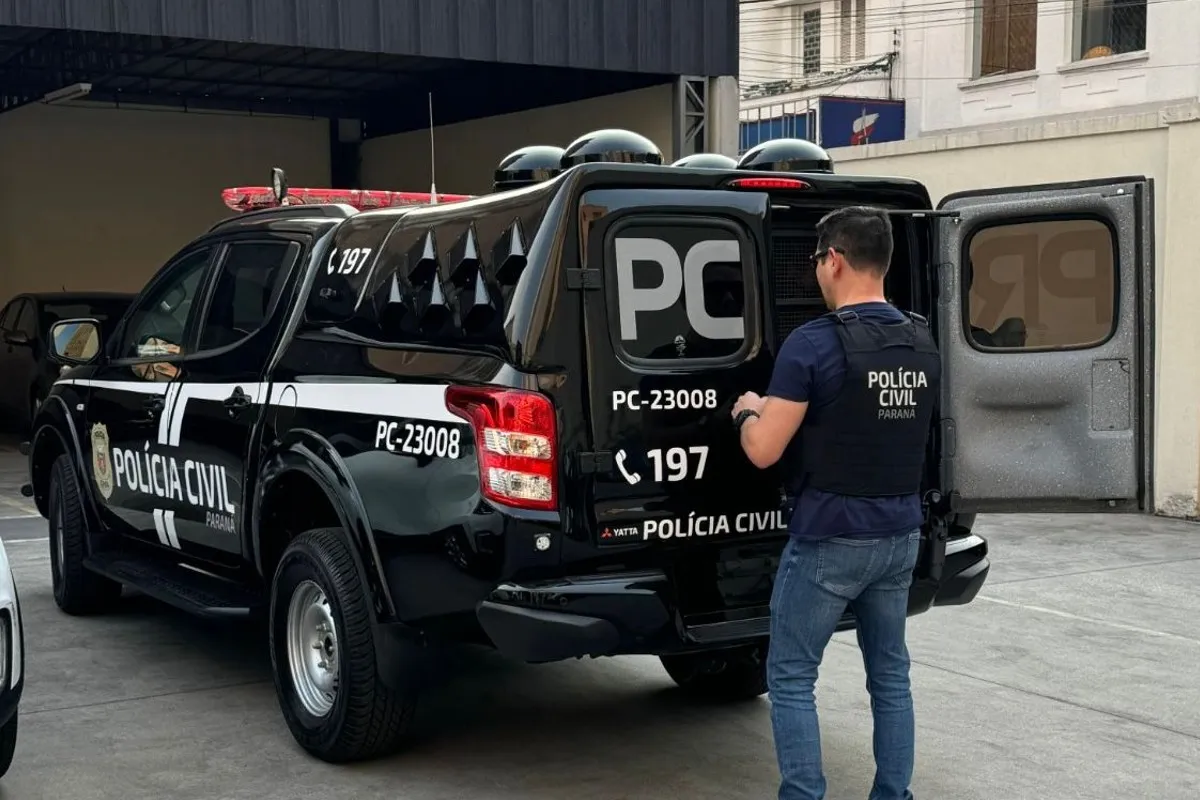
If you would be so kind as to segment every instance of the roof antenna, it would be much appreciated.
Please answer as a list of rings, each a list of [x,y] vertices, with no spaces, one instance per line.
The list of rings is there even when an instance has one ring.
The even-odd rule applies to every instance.
[[[437,200],[435,174],[436,160],[434,142],[434,127],[432,97],[432,91],[428,95],[430,135],[431,167],[431,205],[437,205]]]

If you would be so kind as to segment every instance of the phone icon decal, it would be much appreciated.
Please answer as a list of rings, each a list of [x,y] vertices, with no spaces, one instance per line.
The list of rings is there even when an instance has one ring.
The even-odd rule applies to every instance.
[[[627,456],[625,451],[622,449],[617,451],[614,457],[617,467],[626,481],[631,485],[637,484],[641,479],[641,475],[626,468],[625,463]]]

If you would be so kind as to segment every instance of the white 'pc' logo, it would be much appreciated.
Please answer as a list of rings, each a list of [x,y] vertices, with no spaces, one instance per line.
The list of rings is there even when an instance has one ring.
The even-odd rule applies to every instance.
[[[704,302],[703,270],[710,263],[741,261],[739,243],[732,239],[706,240],[692,246],[682,260],[670,244],[660,239],[635,237],[617,237],[614,243],[616,262],[621,338],[626,341],[637,339],[637,312],[653,312],[668,309],[684,294],[686,315],[692,328],[697,334],[709,339],[740,339],[744,337],[744,321],[742,317],[714,317],[708,314]],[[660,266],[663,276],[661,284],[651,288],[634,287],[633,266],[636,261],[652,261]]]

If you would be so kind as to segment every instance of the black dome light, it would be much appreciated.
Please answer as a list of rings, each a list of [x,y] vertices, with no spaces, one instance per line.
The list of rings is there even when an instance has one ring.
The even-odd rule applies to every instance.
[[[503,158],[495,170],[493,187],[494,191],[504,191],[536,184],[549,180],[562,172],[561,161],[564,150],[559,147],[547,145],[532,145],[514,151]]]
[[[738,161],[726,155],[714,153],[695,153],[676,160],[671,166],[676,167],[732,170],[738,167]]]
[[[654,164],[661,165],[664,160],[661,151],[651,140],[635,132],[619,129],[604,129],[585,134],[568,145],[561,159],[561,166],[565,170],[580,164],[597,162]]]
[[[834,172],[832,159],[826,151],[814,143],[803,139],[782,138],[763,142],[746,152],[737,163],[738,170],[780,172],[821,172],[830,173]]]

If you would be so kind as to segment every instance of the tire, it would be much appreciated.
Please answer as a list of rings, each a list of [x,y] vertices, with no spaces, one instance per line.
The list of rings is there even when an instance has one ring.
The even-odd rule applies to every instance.
[[[87,555],[86,519],[78,485],[70,457],[64,454],[59,456],[54,463],[51,471],[48,503],[49,537],[53,592],[56,603],[61,610],[72,615],[84,615],[107,611],[121,597],[122,585],[88,570],[82,565]]]
[[[0,778],[6,774],[11,766],[14,757],[18,734],[18,721],[19,713],[14,711],[12,718],[0,728]]]
[[[677,685],[687,693],[701,699],[724,701],[743,701],[753,699],[768,693],[766,670],[766,645],[748,645],[732,649],[659,656],[660,660],[668,674]]]
[[[269,618],[272,671],[280,708],[296,741],[309,753],[328,763],[344,763],[377,757],[397,750],[415,710],[416,692],[398,692],[385,685],[378,674],[371,612],[362,582],[344,533],[337,529],[316,529],[296,537],[284,551],[273,578]],[[307,625],[292,624],[292,603],[307,609]],[[329,681],[324,687],[316,687],[304,676],[316,672]],[[324,668],[304,670],[303,663],[324,662]],[[318,688],[328,691],[314,698],[311,690]],[[310,655],[310,659],[293,657],[292,652]],[[313,642],[326,644],[323,653]]]

